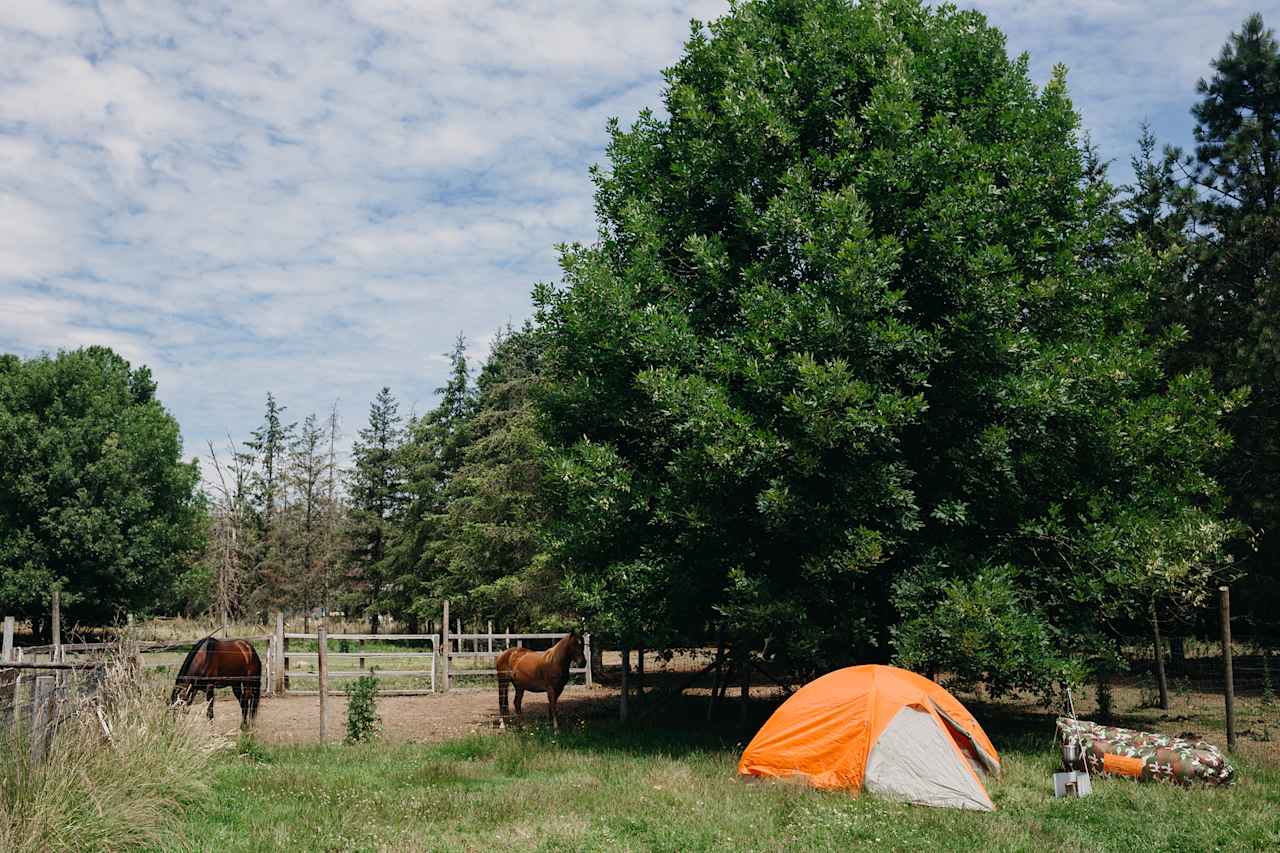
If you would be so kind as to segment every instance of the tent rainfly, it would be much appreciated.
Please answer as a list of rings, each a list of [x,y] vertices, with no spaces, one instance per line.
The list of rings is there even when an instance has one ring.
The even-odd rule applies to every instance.
[[[737,768],[742,775],[768,777],[805,777],[814,787],[865,790],[886,798],[924,805],[990,811],[995,807],[982,781],[988,774],[1000,774],[999,756],[981,727],[963,705],[941,686],[915,673],[889,666],[865,665],[836,670],[805,685],[777,709],[748,745]]]

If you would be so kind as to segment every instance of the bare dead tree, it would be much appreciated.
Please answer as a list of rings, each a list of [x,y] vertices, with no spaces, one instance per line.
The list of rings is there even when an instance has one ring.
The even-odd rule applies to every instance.
[[[220,625],[226,625],[239,611],[245,565],[253,560],[250,551],[250,520],[247,505],[248,490],[256,463],[256,455],[236,452],[234,444],[228,436],[228,460],[225,464],[220,458],[212,441],[208,442],[209,454],[216,480],[212,485],[212,518],[210,543],[215,570],[214,575],[213,605]]]

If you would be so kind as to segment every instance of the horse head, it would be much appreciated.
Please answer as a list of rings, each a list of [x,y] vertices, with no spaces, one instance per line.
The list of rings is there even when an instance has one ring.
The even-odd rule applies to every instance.
[[[569,635],[571,644],[570,649],[572,665],[577,668],[582,668],[586,666],[587,662],[584,655],[583,638],[578,629],[572,628]]]

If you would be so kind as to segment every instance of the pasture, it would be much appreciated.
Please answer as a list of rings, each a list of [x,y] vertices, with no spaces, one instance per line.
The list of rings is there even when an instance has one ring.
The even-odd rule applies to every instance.
[[[611,720],[612,700],[604,690],[597,701],[577,703],[567,715],[577,718],[556,737],[541,723],[498,732],[491,728],[433,743],[377,743],[358,746],[266,745],[246,740],[214,757],[207,794],[186,810],[178,850],[832,850],[836,849],[1057,850],[1260,850],[1280,847],[1280,768],[1266,749],[1241,750],[1242,782],[1231,790],[1193,790],[1099,779],[1094,797],[1055,802],[1047,791],[1055,765],[1050,716],[1021,705],[976,705],[1005,761],[1005,776],[989,787],[999,810],[991,815],[922,808],[781,783],[746,783],[736,778],[735,767],[742,741],[703,721],[704,700],[696,697],[650,705],[649,712],[629,726]],[[769,709],[760,702],[753,724]]]

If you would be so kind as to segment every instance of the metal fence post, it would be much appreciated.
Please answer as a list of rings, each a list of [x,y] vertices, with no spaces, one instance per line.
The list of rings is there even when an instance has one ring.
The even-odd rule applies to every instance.
[[[449,603],[446,598],[443,602],[442,637],[442,692],[448,692],[450,688],[450,673],[449,669],[450,659],[449,616]]]
[[[586,660],[585,686],[589,688],[593,687],[592,670],[591,643],[591,633],[584,633],[584,656]]]
[[[324,743],[326,739],[327,707],[327,628],[322,624],[317,627],[318,659],[319,701],[320,717],[320,742]]]

